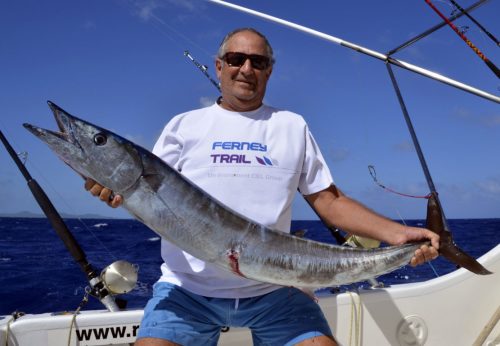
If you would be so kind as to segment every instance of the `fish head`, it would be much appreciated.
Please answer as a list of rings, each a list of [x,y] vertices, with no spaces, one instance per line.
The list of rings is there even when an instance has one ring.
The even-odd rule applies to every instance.
[[[22,125],[44,142],[67,164],[82,176],[91,178],[100,184],[112,190],[116,193],[120,193],[132,187],[142,175],[143,170],[141,156],[141,148],[122,137],[107,130],[71,115],[53,103],[48,102],[60,131],[59,132],[48,130],[29,124]]]

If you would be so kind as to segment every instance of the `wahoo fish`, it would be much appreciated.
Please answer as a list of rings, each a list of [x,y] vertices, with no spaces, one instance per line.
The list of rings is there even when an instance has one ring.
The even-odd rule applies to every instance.
[[[415,243],[371,249],[352,248],[328,244],[297,237],[281,231],[270,229],[239,214],[213,198],[165,162],[147,150],[112,132],[71,115],[53,103],[48,102],[61,132],[50,131],[25,123],[26,128],[43,141],[67,164],[82,176],[91,178],[100,184],[123,196],[123,207],[133,216],[162,237],[199,259],[216,265],[239,276],[255,280],[279,285],[312,288],[334,286],[361,281],[376,277],[408,264],[414,253],[423,243]],[[465,254],[454,245],[450,237],[441,237],[447,241],[441,244],[441,251],[445,250],[451,260],[478,273],[484,274],[489,273],[475,259]],[[430,202],[431,220],[427,227],[440,228],[439,216]]]

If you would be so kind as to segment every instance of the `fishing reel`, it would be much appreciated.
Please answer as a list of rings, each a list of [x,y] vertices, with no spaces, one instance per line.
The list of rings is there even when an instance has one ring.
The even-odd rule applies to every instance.
[[[109,293],[114,295],[127,293],[134,289],[136,285],[138,277],[138,266],[123,260],[120,260],[115,262],[103,269],[99,277],[104,286],[108,291]]]
[[[126,301],[115,297],[116,295],[128,293],[135,288],[138,277],[138,266],[123,260],[119,260],[104,268],[99,276],[92,270],[90,271],[89,278],[90,286],[87,293],[95,297],[110,311],[118,311],[125,308],[126,304]]]

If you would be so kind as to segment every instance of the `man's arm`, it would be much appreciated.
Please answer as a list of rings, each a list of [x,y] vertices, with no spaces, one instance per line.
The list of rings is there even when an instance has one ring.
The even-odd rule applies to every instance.
[[[325,222],[330,226],[334,226],[350,233],[365,237],[376,239],[392,245],[398,245],[413,241],[430,240],[431,246],[424,245],[416,251],[410,263],[415,266],[438,257],[439,241],[439,236],[435,233],[427,229],[402,225],[378,214],[352,199],[342,193],[335,185],[331,185],[329,188],[305,197],[311,205]]]

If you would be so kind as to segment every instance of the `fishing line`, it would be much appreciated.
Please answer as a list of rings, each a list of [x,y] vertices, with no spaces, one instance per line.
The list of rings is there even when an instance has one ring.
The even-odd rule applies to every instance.
[[[78,215],[78,213],[65,199],[54,187],[49,180],[45,177],[40,169],[35,165],[33,161],[28,160],[28,154],[25,162],[29,161],[31,164],[30,166],[34,168],[37,173],[42,179],[49,187],[59,198],[62,202],[70,211],[73,215]],[[110,250],[97,236],[85,222],[81,217],[75,217],[75,221],[76,219],[82,225],[85,230],[89,232],[101,247],[115,260],[117,260],[117,258]]]
[[[173,43],[180,47],[182,51],[186,51],[185,46],[183,46],[166,31],[161,27],[165,27],[169,31],[179,38],[188,43],[188,46],[193,46],[208,56],[208,57],[213,58],[214,54],[210,52],[182,33],[171,26],[165,21],[153,13],[153,9],[149,9],[146,16],[140,15],[145,8],[134,2],[133,1],[129,1],[130,6],[135,14],[135,15],[140,17],[154,28],[163,35],[170,39]]]
[[[30,166],[36,170],[38,174],[52,190],[56,194],[57,194],[62,202],[75,214],[76,214],[71,205],[65,200],[45,177],[40,169],[30,160],[28,152],[24,151],[20,153],[16,153],[13,148],[12,148],[3,134],[0,130],[0,136],[7,150],[17,165],[33,193],[33,189],[39,185],[30,175],[28,171],[25,167],[28,162],[32,164]],[[86,230],[90,232],[100,245],[115,259],[117,258],[112,253],[89,228],[83,221],[81,218],[77,218]],[[69,250],[72,255],[79,257],[82,261],[85,257],[79,246],[75,245],[76,247]],[[74,239],[74,235],[64,232],[60,234],[61,231],[53,223],[52,226],[64,242],[63,238],[68,237]],[[62,228],[66,228],[66,224],[57,224]],[[49,213],[58,213],[52,205],[53,210]],[[40,206],[45,214],[47,211],[43,209],[41,205]],[[44,192],[40,192],[40,196],[45,194]],[[54,219],[60,219],[59,214],[58,216]],[[34,198],[40,203],[37,197]],[[52,204],[49,200],[47,204]],[[34,183],[30,185],[29,181]],[[20,162],[22,158],[23,162]]]
[[[440,276],[433,265],[431,261],[427,261],[426,263],[430,266],[435,276],[436,277],[440,277]],[[398,209],[396,209],[396,213],[397,212],[401,222],[406,226],[408,226],[406,222],[403,218]]]
[[[498,78],[500,78],[500,71],[478,48],[462,33],[460,31],[447,17],[443,15],[431,1],[432,0],[424,0],[447,24],[457,33],[460,38],[465,41],[468,46],[475,52],[477,56],[483,60],[486,65],[493,71]]]

